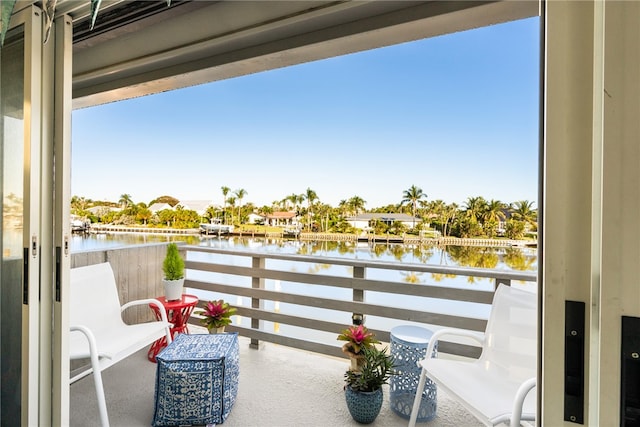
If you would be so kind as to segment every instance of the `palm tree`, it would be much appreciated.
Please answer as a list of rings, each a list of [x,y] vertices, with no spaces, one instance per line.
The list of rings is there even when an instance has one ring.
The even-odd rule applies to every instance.
[[[455,203],[451,203],[453,204],[447,205],[444,209],[443,213],[444,221],[443,232],[443,236],[446,237],[448,236],[448,230],[447,230],[450,219],[451,220],[455,217],[458,212],[458,205]]]
[[[235,207],[236,199],[237,198],[233,196],[226,199],[229,206],[230,206],[231,216],[231,222],[233,225],[233,214]]]
[[[299,211],[300,205],[304,202],[306,197],[305,196],[304,194],[299,194],[295,202],[295,209],[297,214]]]
[[[504,212],[505,204],[497,200],[493,200],[487,202],[484,209],[483,218],[483,227],[485,231],[489,237],[494,237],[496,233],[498,227],[499,221],[503,221],[507,218]]]
[[[310,188],[307,188],[306,192],[305,192],[304,196],[307,201],[308,215],[308,226],[309,232],[311,229],[311,208],[314,202],[314,201],[318,199],[316,192]]]
[[[349,208],[347,200],[343,199],[341,200],[340,201],[338,207],[340,214],[340,216],[344,217],[349,211]]]
[[[240,223],[241,221],[241,216],[242,200],[247,193],[248,192],[244,189],[238,189],[233,193],[236,195],[238,202],[239,206],[238,207],[238,216]]]
[[[356,216],[359,214],[360,210],[364,210],[364,207],[366,203],[367,202],[360,197],[356,195],[352,197],[348,200],[348,204],[350,207],[354,212]]]
[[[131,205],[133,205],[133,201],[130,195],[128,194],[122,194],[120,197],[119,202],[118,202],[122,207],[124,209]]]
[[[297,194],[293,193],[292,194],[286,197],[285,200],[291,202],[292,206],[292,210],[294,210],[296,206],[298,199],[299,196]]]
[[[226,212],[227,196],[230,192],[230,188],[226,186],[222,186],[221,189],[223,196],[223,223],[225,224],[227,223],[226,218]]]
[[[535,225],[537,221],[537,211],[532,208],[534,202],[529,201],[525,200],[521,200],[513,203],[511,207],[512,216],[516,219],[532,225]]]
[[[413,226],[415,230],[415,221],[416,209],[418,201],[423,198],[427,198],[427,195],[423,193],[422,189],[412,185],[408,190],[403,191],[403,198],[401,202],[401,205],[409,202],[412,206]]]
[[[88,206],[91,202],[91,200],[88,200],[84,197],[73,196],[71,199],[71,209],[76,210],[82,211],[87,209]]]
[[[465,203],[465,216],[473,223],[478,223],[486,209],[487,204],[485,199],[480,196],[478,197],[469,197]]]

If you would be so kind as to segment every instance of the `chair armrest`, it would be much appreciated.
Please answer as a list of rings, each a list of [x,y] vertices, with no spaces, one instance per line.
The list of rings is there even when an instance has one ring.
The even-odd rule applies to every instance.
[[[152,298],[153,299],[146,299],[136,300],[128,302],[121,306],[121,312],[124,312],[128,308],[139,305],[154,305],[157,307],[161,317],[161,321],[168,322],[166,311],[164,307],[160,301]]]
[[[440,337],[447,335],[458,336],[464,337],[472,339],[482,346],[484,343],[484,333],[483,333],[461,329],[451,328],[445,328],[438,330],[431,336],[427,349],[426,354],[426,358],[430,358],[433,357],[433,351],[435,344],[439,341]]]
[[[529,416],[523,416],[523,409],[524,401],[528,394],[536,385],[537,378],[533,377],[528,379],[521,383],[514,397],[511,413],[504,414],[489,420],[493,425],[504,424],[509,424],[509,427],[521,427],[521,420],[533,421],[536,418]]]
[[[519,427],[523,409],[524,401],[529,392],[536,386],[536,376],[523,382],[518,389],[513,405],[511,421],[510,422],[510,427]]]
[[[84,335],[88,342],[89,346],[90,355],[92,370],[99,370],[99,358],[96,340],[94,335],[92,331],[87,327],[83,325],[70,325],[70,332],[80,332]],[[75,377],[70,379],[70,383],[73,383],[91,372],[91,369],[85,373],[78,375]]]
[[[90,351],[93,352],[97,347],[95,337],[92,331],[87,327],[83,325],[71,325],[70,327],[70,331],[73,332],[78,331],[76,332],[81,332],[86,338],[89,344]]]

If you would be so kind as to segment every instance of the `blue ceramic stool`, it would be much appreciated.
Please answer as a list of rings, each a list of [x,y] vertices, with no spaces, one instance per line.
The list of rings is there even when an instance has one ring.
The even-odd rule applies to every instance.
[[[418,384],[420,379],[421,369],[416,363],[425,358],[426,350],[432,335],[430,330],[418,326],[404,325],[393,328],[390,332],[390,352],[394,356],[397,375],[392,376],[390,380],[390,407],[398,415],[406,419],[410,418]],[[437,406],[437,385],[427,378],[418,414],[417,421],[422,422],[430,421],[435,417]]]

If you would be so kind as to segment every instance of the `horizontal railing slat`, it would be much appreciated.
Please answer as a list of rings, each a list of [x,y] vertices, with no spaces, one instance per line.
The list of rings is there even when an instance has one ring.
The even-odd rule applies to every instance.
[[[323,275],[265,269],[261,269],[260,277],[266,279],[335,287],[416,296],[478,303],[491,304],[493,297],[493,292],[487,291],[431,286],[396,282]],[[186,268],[194,270],[249,277],[255,274],[255,269],[251,267],[233,266],[213,263],[186,261]]]
[[[190,280],[185,280],[185,286],[198,289],[235,295],[239,296],[279,302],[340,311],[362,313],[366,315],[377,316],[395,319],[466,329],[477,331],[484,331],[486,327],[486,320],[415,310],[383,306],[360,302],[338,300],[319,297],[293,294],[263,289],[252,288]]]

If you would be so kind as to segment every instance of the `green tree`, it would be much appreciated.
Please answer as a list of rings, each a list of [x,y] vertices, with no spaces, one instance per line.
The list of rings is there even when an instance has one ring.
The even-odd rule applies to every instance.
[[[360,212],[360,211],[364,211],[364,208],[366,204],[366,201],[360,197],[356,195],[355,195],[348,200],[348,205],[352,212],[357,216]]]
[[[512,218],[507,220],[505,234],[507,238],[516,240],[520,239],[524,236],[525,226],[525,222]]]
[[[298,203],[299,197],[299,195],[294,193],[291,194],[285,198],[285,200],[291,203],[291,210],[295,210]]]
[[[72,210],[83,211],[87,209],[92,204],[91,200],[84,197],[73,196],[71,199],[71,208]]]
[[[418,201],[422,199],[427,197],[427,195],[423,193],[422,189],[414,185],[411,186],[411,187],[403,192],[403,198],[401,202],[401,205],[407,204],[411,204],[412,208],[413,223],[413,227],[415,230],[415,220],[416,212]]]
[[[305,191],[304,198],[306,199],[307,203],[307,208],[308,222],[307,226],[309,231],[311,230],[312,226],[312,207],[314,203],[318,198],[316,192],[310,188],[307,188],[306,193]]]
[[[147,225],[148,221],[152,218],[152,212],[148,209],[144,203],[139,203],[138,206],[137,211],[135,215],[136,216],[136,220],[144,225]]]
[[[234,222],[233,211],[234,213],[236,201],[236,197],[232,196],[226,199],[227,204],[230,208],[231,216],[231,223],[233,224]],[[226,215],[226,209],[225,211],[225,217]]]
[[[227,198],[228,195],[231,190],[230,188],[226,186],[222,186],[221,189],[223,196],[223,224],[227,224],[226,216]]]
[[[465,217],[469,219],[471,222],[476,223],[481,222],[483,215],[486,210],[486,201],[483,197],[480,196],[476,197],[469,197],[465,203]]]
[[[533,202],[525,200],[521,200],[513,203],[510,208],[511,213],[513,218],[524,222],[533,226],[536,226],[537,222],[537,211],[533,209]]]
[[[500,221],[504,221],[506,217],[504,212],[506,205],[500,201],[491,199],[493,200],[486,203],[485,208],[483,215],[483,227],[485,234],[489,237],[495,237],[497,233],[498,226]]]
[[[234,193],[238,201],[238,220],[241,224],[242,222],[241,215],[242,201],[247,192],[246,190],[241,188],[242,189],[236,189]]]
[[[155,203],[164,203],[168,204],[172,207],[175,207],[179,202],[179,200],[171,196],[170,196],[164,195],[166,196],[161,196],[149,202],[149,206],[153,205]]]
[[[132,199],[130,195],[128,194],[122,194],[118,202],[122,209],[125,209],[130,206],[134,204]]]

